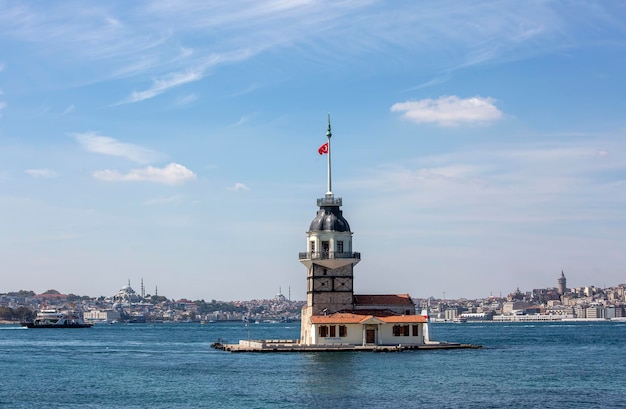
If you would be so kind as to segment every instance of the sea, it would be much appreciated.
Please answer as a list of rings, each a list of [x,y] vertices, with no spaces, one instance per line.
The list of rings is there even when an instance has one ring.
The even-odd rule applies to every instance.
[[[211,344],[219,340],[234,343],[241,339],[298,339],[299,323],[271,323],[249,324],[231,322],[227,323],[130,324],[98,325],[87,329],[24,329],[16,325],[0,325],[0,408],[380,408],[626,408],[626,322],[491,323],[430,324],[431,339],[482,345],[483,349],[385,352],[264,353],[231,353],[212,349]]]

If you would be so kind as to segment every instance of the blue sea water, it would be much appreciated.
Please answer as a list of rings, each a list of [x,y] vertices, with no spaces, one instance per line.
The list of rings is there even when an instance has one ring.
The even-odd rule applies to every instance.
[[[248,329],[242,323],[99,325],[89,329],[25,329],[8,325],[0,326],[0,408],[611,408],[626,407],[626,323],[606,322],[559,323],[501,323],[431,324],[432,339],[484,345],[478,350],[407,351],[398,353],[346,352],[312,353],[229,353],[211,349],[210,345],[219,338],[232,342],[248,338]],[[250,325],[252,339],[296,339],[299,335],[299,323]]]

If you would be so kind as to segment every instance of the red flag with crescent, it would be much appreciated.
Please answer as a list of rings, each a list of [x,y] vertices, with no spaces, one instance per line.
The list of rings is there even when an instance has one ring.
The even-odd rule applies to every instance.
[[[328,142],[326,142],[318,148],[318,152],[320,155],[327,154],[328,154],[329,150],[329,146]]]

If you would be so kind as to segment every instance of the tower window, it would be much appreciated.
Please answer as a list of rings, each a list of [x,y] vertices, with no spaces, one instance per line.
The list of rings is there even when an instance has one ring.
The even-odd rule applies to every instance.
[[[344,242],[342,241],[337,241],[337,252],[339,253],[343,253],[344,251]]]

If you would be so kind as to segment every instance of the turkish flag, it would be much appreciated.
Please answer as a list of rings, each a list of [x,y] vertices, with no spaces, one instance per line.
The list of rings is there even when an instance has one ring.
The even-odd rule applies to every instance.
[[[318,148],[318,152],[320,155],[327,154],[328,154],[329,150],[329,144],[327,141],[326,143],[322,145]]]

